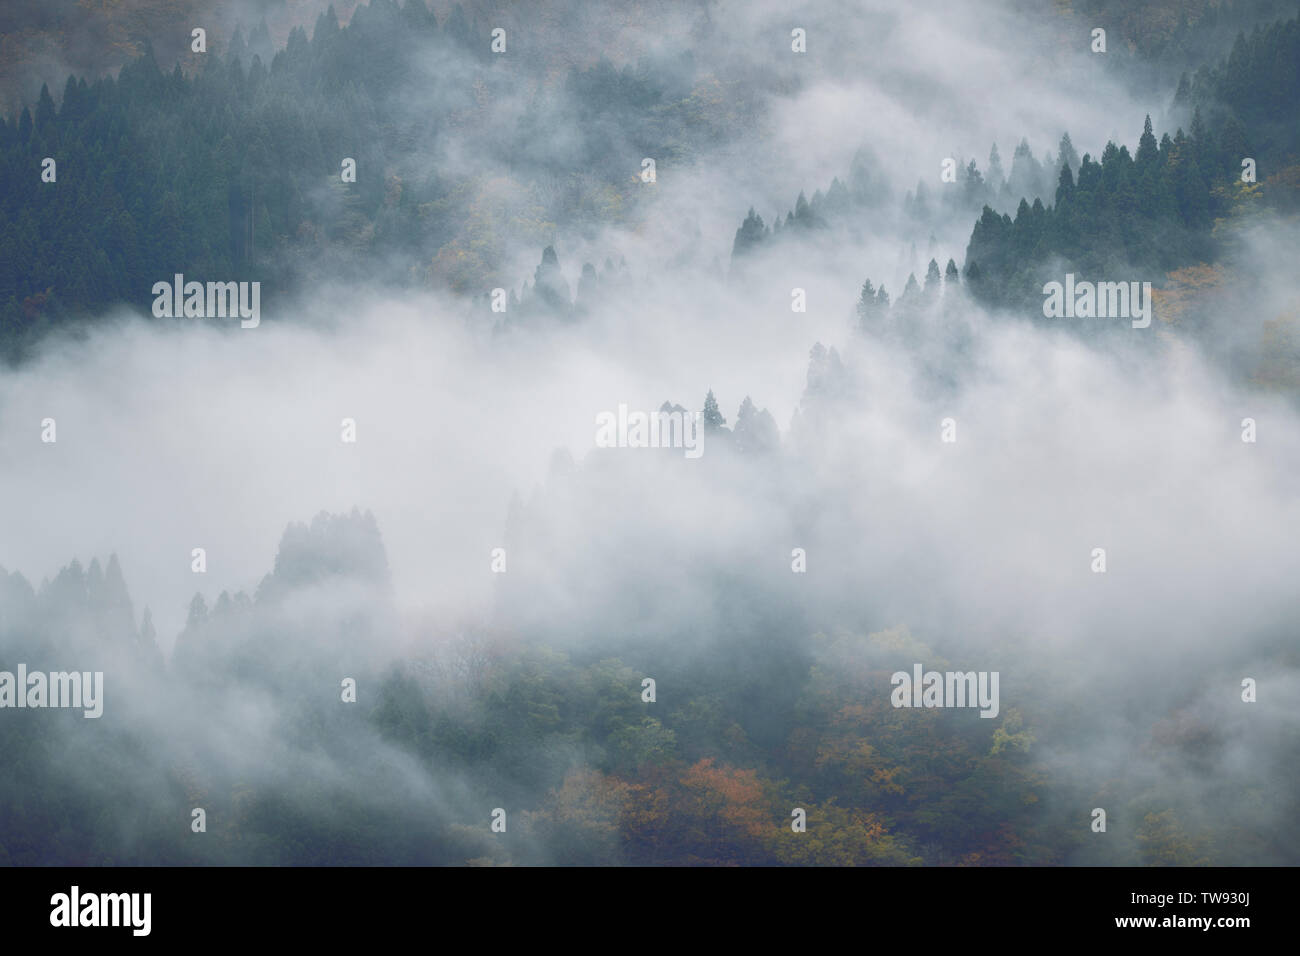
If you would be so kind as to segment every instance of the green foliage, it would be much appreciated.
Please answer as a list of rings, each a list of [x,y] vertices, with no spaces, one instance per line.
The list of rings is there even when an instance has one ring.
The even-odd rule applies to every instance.
[[[246,44],[241,33],[189,73],[161,68],[149,46],[114,77],[67,80],[61,103],[44,87],[35,105],[0,123],[0,358],[21,359],[49,331],[124,304],[148,311],[153,284],[181,273],[193,281],[262,281],[264,309],[311,277],[424,281],[475,294],[499,284],[511,242],[545,244],[553,239],[556,221],[615,223],[633,216],[644,195],[626,157],[653,155],[665,166],[687,164],[703,145],[718,143],[743,128],[744,117],[731,112],[753,97],[742,83],[723,88],[685,57],[662,55],[618,71],[607,60],[552,81],[542,64],[532,64],[544,89],[517,124],[466,124],[485,103],[516,95],[519,75],[494,68],[483,27],[457,6],[441,26],[422,3],[375,0],[356,9],[342,29],[332,11],[320,15],[311,37],[295,28],[283,49],[273,53],[264,26]],[[446,166],[442,156],[471,151],[492,174]],[[446,64],[433,76],[439,109],[426,109],[430,63]],[[57,183],[40,182],[42,158],[57,159]],[[342,182],[343,159],[356,160],[356,183]],[[574,136],[554,134],[563,123],[573,127]]]
[[[983,281],[970,287],[979,301],[1040,314],[1042,285],[1069,270],[1085,276],[1117,275],[1133,267],[1164,273],[1193,263],[1214,261],[1218,253],[1215,220],[1238,214],[1242,160],[1250,156],[1264,171],[1288,166],[1300,146],[1300,79],[1293,65],[1300,60],[1300,17],[1239,37],[1230,56],[1217,68],[1201,72],[1180,98],[1190,115],[1190,130],[1164,136],[1157,147],[1149,116],[1145,122],[1135,158],[1123,147],[1108,143],[1098,162],[1085,153],[1075,175],[1068,164],[1061,165],[1053,207],[1030,207],[1023,200],[1014,218],[985,206],[972,232],[966,252],[968,270],[977,262]],[[1278,203],[1286,202],[1285,189],[1278,189]]]

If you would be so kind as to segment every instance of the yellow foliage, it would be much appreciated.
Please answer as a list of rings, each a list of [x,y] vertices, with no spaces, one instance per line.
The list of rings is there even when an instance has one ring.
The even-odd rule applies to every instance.
[[[1166,277],[1166,286],[1162,289],[1152,289],[1153,313],[1164,322],[1173,323],[1193,305],[1204,305],[1206,300],[1226,292],[1228,276],[1223,267],[1204,264],[1198,264],[1168,273]]]

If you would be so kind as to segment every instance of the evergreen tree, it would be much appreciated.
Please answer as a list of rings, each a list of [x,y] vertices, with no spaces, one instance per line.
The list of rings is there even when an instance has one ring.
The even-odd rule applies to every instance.
[[[990,188],[995,191],[1000,190],[1005,183],[1005,176],[996,142],[992,145],[989,158],[987,182]]]
[[[566,314],[571,306],[568,283],[564,278],[558,262],[558,258],[553,246],[548,245],[543,251],[542,260],[535,272],[533,289],[537,302],[545,309],[556,314]]]
[[[39,96],[34,119],[34,131],[37,136],[43,138],[49,137],[54,131],[53,127],[56,114],[55,106],[47,84],[42,84]]]
[[[900,307],[906,309],[910,307],[916,306],[919,302],[921,294],[921,288],[913,272],[909,276],[903,292],[900,298],[899,303]]]
[[[932,258],[928,265],[924,285],[923,300],[930,304],[938,298],[941,286],[941,276],[940,269],[936,260]]]
[[[1139,141],[1139,145],[1136,157],[1136,164],[1141,175],[1157,163],[1159,156],[1159,148],[1153,133],[1151,119],[1148,113],[1144,122],[1144,129]]]
[[[872,322],[878,315],[878,304],[876,291],[869,277],[864,281],[855,310],[860,323],[865,326]]]
[[[707,429],[716,429],[725,425],[726,420],[721,414],[716,400],[711,389],[707,393],[702,412],[702,420]]]
[[[747,215],[741,226],[736,232],[732,252],[733,259],[749,252],[761,244],[769,234],[761,217],[756,214],[751,206]]]
[[[985,190],[983,178],[977,167],[976,162],[972,159],[964,170],[963,185],[963,199],[966,204],[972,206],[982,204]]]
[[[1058,149],[1057,166],[1059,179],[1059,171],[1061,167],[1069,167],[1072,173],[1078,169],[1079,158],[1067,131],[1062,136]]]
[[[815,216],[802,190],[797,198],[792,221],[806,228],[811,228],[814,224]]]

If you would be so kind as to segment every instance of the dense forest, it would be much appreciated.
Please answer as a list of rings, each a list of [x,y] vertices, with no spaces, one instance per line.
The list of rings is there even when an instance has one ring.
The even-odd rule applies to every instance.
[[[1166,274],[1191,265],[1215,263],[1231,253],[1232,227],[1269,213],[1294,214],[1300,203],[1300,26],[1300,17],[1237,35],[1230,54],[1217,65],[1182,77],[1173,107],[1190,113],[1189,131],[1164,132],[1158,141],[1148,114],[1134,151],[1109,141],[1098,158],[1077,153],[1068,132],[1063,134],[1055,159],[1050,151],[1038,163],[1027,141],[1016,146],[1010,174],[1004,173],[997,145],[993,144],[985,173],[972,158],[933,198],[923,179],[904,199],[905,214],[923,225],[965,209],[978,212],[961,270],[975,299],[985,305],[1033,317],[1041,309],[1043,284],[1070,271],[1084,275],[1110,275],[1137,268],[1160,283]],[[880,200],[870,189],[864,163],[856,163],[847,187],[836,177],[824,195],[819,189],[809,201],[802,192],[784,218],[775,215],[770,228],[752,208],[734,236],[733,257],[742,257],[780,238],[782,230],[827,228],[829,221],[872,213]],[[867,278],[856,313],[869,331],[889,304],[889,293]],[[939,265],[932,260],[923,286],[913,274],[901,294],[900,305],[934,293]],[[949,259],[948,276],[953,278],[957,265]]]
[[[1180,87],[1179,101],[1194,109],[1188,132],[1163,133],[1158,143],[1148,116],[1135,153],[1109,142],[1097,161],[1085,153],[1075,170],[1062,163],[1053,205],[1020,203],[1014,218],[985,208],[971,236],[966,265],[967,274],[978,267],[980,296],[990,304],[1016,306],[1040,301],[1044,265],[1052,261],[1080,274],[1114,274],[1127,264],[1157,276],[1193,263],[1212,263],[1221,257],[1225,229],[1215,236],[1215,225],[1266,208],[1292,212],[1300,201],[1300,167],[1294,161],[1300,148],[1300,18],[1237,38],[1230,56],[1218,69],[1199,74],[1193,87]],[[1247,160],[1252,162],[1248,179],[1244,171]]]
[[[224,51],[203,58],[192,74],[160,65],[149,46],[115,77],[68,77],[58,105],[46,87],[33,107],[0,121],[0,346],[12,359],[53,327],[119,302],[146,309],[153,282],[176,273],[263,281],[267,297],[288,296],[308,272],[363,279],[376,274],[417,285],[432,281],[470,295],[515,282],[504,271],[503,231],[546,237],[556,221],[618,223],[632,213],[639,160],[650,149],[666,163],[738,125],[752,95],[736,84],[724,110],[707,108],[689,55],[617,69],[607,61],[569,72],[559,88],[539,91],[521,109],[475,134],[483,103],[519,96],[516,76],[492,59],[487,26],[472,22],[459,6],[441,25],[421,1],[376,0],[358,10],[343,30],[330,6],[310,33],[295,27],[284,48],[270,55],[264,26],[246,42],[238,29]],[[582,138],[546,150],[536,145],[561,112],[582,115]],[[448,136],[467,133],[477,151],[472,166],[446,155]],[[56,182],[41,181],[44,157],[56,159]],[[343,160],[355,161],[355,183],[343,183]],[[417,96],[434,96],[439,108],[431,113]],[[499,166],[515,178],[505,181],[487,171]]]
[[[117,302],[146,308],[154,280],[180,273],[261,280],[269,297],[290,295],[314,271],[359,278],[375,274],[481,296],[497,285],[526,300],[535,286],[506,271],[504,237],[533,234],[540,250],[558,222],[631,223],[642,200],[635,184],[641,154],[686,161],[706,143],[734,135],[754,107],[739,83],[722,90],[684,54],[619,69],[607,61],[568,73],[561,90],[535,94],[513,126],[475,140],[484,168],[500,163],[517,176],[510,196],[453,162],[439,163],[449,131],[461,132],[479,101],[508,99],[514,80],[491,59],[486,27],[457,7],[441,25],[421,1],[375,0],[341,28],[331,6],[310,33],[294,27],[283,50],[273,51],[264,23],[246,41],[239,27],[223,51],[201,59],[190,73],[162,68],[149,47],[115,77],[68,77],[58,104],[45,87],[33,107],[1,120],[0,347],[13,360],[50,329]],[[1229,55],[1182,78],[1173,107],[1189,113],[1188,129],[1155,135],[1149,116],[1134,149],[1108,142],[1098,157],[1079,155],[1067,132],[1041,163],[1022,139],[1006,172],[995,143],[984,171],[970,158],[951,185],[919,184],[901,200],[906,216],[921,225],[969,209],[975,222],[961,271],[985,280],[972,288],[983,305],[1032,310],[1048,265],[1098,273],[1123,262],[1163,273],[1222,255],[1214,224],[1260,207],[1292,210],[1297,203],[1296,118],[1300,32],[1295,19],[1237,34]],[[891,199],[879,173],[880,159],[865,150],[848,173],[766,224],[753,210],[736,233],[731,255],[743,255],[789,228],[815,229],[872,216]],[[414,108],[412,84],[431,70],[430,60],[456,64],[435,92],[443,109],[432,115]],[[583,116],[582,137],[557,152],[534,146],[562,110]],[[63,186],[41,182],[43,158],[55,158]],[[360,172],[351,186],[340,179],[341,162],[351,158]],[[1245,158],[1254,159],[1256,183],[1240,179]],[[1223,23],[1211,17],[1195,35],[1222,32]],[[585,262],[585,278],[601,270]]]

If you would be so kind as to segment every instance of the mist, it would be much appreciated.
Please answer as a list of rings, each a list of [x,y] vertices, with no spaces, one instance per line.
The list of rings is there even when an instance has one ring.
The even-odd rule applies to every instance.
[[[395,113],[438,116],[437,129],[384,162],[407,182],[435,176],[477,195],[498,227],[477,288],[424,261],[360,252],[344,276],[307,255],[288,264],[293,282],[268,292],[257,329],[226,319],[160,319],[124,303],[46,338],[0,376],[2,662],[105,671],[105,717],[50,715],[48,753],[63,753],[58,779],[119,862],[618,862],[629,852],[601,824],[582,838],[555,822],[569,786],[618,821],[611,780],[651,780],[670,759],[748,766],[783,760],[775,802],[821,804],[835,734],[906,734],[910,719],[988,755],[999,801],[1022,786],[1036,798],[975,815],[1034,828],[1035,862],[1102,866],[1152,861],[1151,840],[1190,845],[1179,863],[1294,863],[1295,645],[1300,414],[1295,391],[1263,379],[1271,327],[1300,301],[1294,218],[1261,216],[1232,234],[1221,296],[1174,313],[1158,296],[1149,329],[1118,319],[1044,319],[986,306],[964,272],[899,305],[909,274],[922,281],[929,260],[963,266],[978,210],[944,192],[943,160],[985,163],[995,141],[1007,170],[1022,139],[1042,161],[1068,132],[1080,156],[1113,141],[1135,151],[1145,115],[1160,132],[1188,121],[1171,102],[1178,76],[1144,94],[1100,63],[1075,19],[1027,16],[1021,5],[756,4],[643,4],[607,47],[616,68],[638,62],[665,76],[690,51],[688,89],[730,97],[749,116],[693,152],[664,143],[653,183],[641,179],[645,126],[604,117],[614,167],[565,171],[594,127],[562,69],[591,62],[541,43],[575,33],[520,10],[468,5],[478,25],[503,23],[518,61],[435,56],[414,64],[432,82],[401,84]],[[891,710],[889,673],[913,666],[1001,673],[1000,719]],[[702,450],[596,447],[597,416],[620,409],[701,411],[710,392],[727,424],[704,426]],[[737,227],[751,208],[769,223],[838,179],[862,199],[853,212],[733,255]],[[872,783],[862,801],[894,834],[875,862],[947,864],[970,858],[963,838],[894,818]],[[491,713],[582,712],[613,708],[651,738],[497,726]],[[102,612],[58,618],[60,581],[112,597],[120,640],[109,647]],[[130,813],[92,823],[96,773],[138,802]],[[894,312],[873,327],[854,310],[867,277],[894,295]],[[213,840],[180,849],[160,834],[207,806]],[[485,741],[451,756],[423,721]],[[497,806],[527,821],[504,845],[487,828]],[[812,713],[830,728],[814,758],[796,756]],[[916,775],[905,786],[953,813],[942,785]],[[517,689],[541,673],[562,688],[540,705]],[[1047,162],[1036,198],[1052,204],[1059,163]],[[538,138],[525,156],[509,148],[525,120]],[[304,202],[319,220],[334,200],[324,187]],[[1110,832],[1088,832],[1092,808],[1108,807]],[[920,182],[931,198],[925,217],[907,211]],[[790,54],[791,28],[807,29],[807,54]],[[540,290],[560,287],[565,308],[545,308]],[[114,555],[122,587],[95,578]],[[513,297],[504,313],[485,304],[496,287]],[[356,709],[338,698],[344,678],[356,680]],[[574,212],[599,193],[613,213]]]

